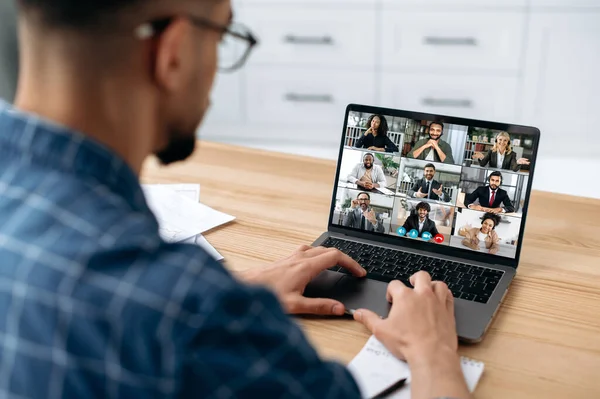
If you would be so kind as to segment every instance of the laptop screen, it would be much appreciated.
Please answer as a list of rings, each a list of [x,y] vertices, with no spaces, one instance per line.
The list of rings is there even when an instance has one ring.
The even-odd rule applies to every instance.
[[[497,257],[515,259],[527,200],[530,174],[537,146],[536,137],[525,133],[518,134],[499,129],[492,129],[472,124],[456,124],[440,118],[417,120],[404,117],[356,111],[348,109],[341,161],[339,165],[337,186],[331,224],[405,240],[418,240],[432,245],[447,246]]]

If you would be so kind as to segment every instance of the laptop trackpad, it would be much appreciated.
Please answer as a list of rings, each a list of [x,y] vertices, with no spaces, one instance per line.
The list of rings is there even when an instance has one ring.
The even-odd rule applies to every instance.
[[[383,317],[387,317],[391,305],[387,302],[386,297],[387,284],[382,282],[363,278],[358,278],[348,275],[344,275],[337,283],[334,288],[332,298],[338,300],[344,304],[347,310],[353,310],[361,308],[369,309]]]

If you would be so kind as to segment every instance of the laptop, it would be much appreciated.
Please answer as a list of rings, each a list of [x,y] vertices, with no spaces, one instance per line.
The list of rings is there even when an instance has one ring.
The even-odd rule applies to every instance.
[[[420,270],[428,271],[433,279],[446,282],[455,297],[455,313],[459,338],[464,342],[478,342],[482,340],[503,300],[514,277],[519,263],[540,136],[538,128],[518,125],[354,104],[349,104],[346,110],[327,230],[312,245],[337,248],[352,257],[368,271],[366,278],[355,278],[337,266],[323,272],[306,288],[305,295],[309,297],[329,297],[341,301],[350,313],[357,308],[367,308],[386,318],[390,308],[385,295],[388,282],[397,279],[410,286],[409,277]]]

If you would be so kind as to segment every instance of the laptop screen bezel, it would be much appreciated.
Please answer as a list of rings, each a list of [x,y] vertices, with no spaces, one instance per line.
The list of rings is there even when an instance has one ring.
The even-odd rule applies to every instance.
[[[519,264],[529,205],[531,197],[532,186],[539,146],[540,131],[535,127],[457,117],[444,115],[385,108],[367,105],[349,104],[346,108],[335,177],[328,224],[328,231],[347,235],[368,240],[374,240],[388,244],[429,252],[433,254],[456,257],[479,262],[509,266],[517,268]],[[503,131],[510,133],[532,136],[533,142],[533,155],[529,169],[529,176],[524,204],[522,213],[521,224],[516,251],[515,259],[500,256],[480,253],[466,249],[457,248],[398,237],[389,234],[373,232],[367,232],[333,223],[334,214],[343,154],[349,114],[351,111],[364,113],[377,114],[393,117],[398,117],[416,120],[440,120],[447,124],[452,124],[473,127],[478,127]]]

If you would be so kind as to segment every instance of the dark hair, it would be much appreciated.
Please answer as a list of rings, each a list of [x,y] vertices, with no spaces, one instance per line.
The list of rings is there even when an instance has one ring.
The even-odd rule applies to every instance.
[[[435,164],[429,163],[425,165],[424,169],[429,168],[433,168],[435,172],[436,168],[434,165]]]
[[[363,194],[365,194],[368,198],[370,201],[370,195],[366,192],[360,192],[357,196],[357,200],[359,196]]]
[[[499,225],[501,221],[501,217],[498,215],[493,213],[487,212],[489,213],[486,213],[481,217],[482,223],[489,219],[493,221],[494,225],[494,229]]]
[[[124,10],[140,5],[145,5],[157,0],[17,0],[18,7],[21,12],[35,11],[39,16],[42,23],[51,26],[56,26],[74,28],[103,28],[108,29],[115,22],[111,20],[119,13]],[[217,3],[221,0],[202,0],[208,5]]]
[[[494,172],[490,174],[488,178],[488,183],[491,179],[491,177],[495,176],[500,178],[500,183],[501,185],[503,181],[503,177],[502,174],[498,171],[494,171]]]
[[[367,122],[367,129],[371,127],[371,123],[374,118],[377,117],[380,119],[380,124],[377,133],[378,136],[386,137],[389,129],[388,124],[386,118],[382,115],[378,114],[374,114],[369,117],[369,118]]]
[[[430,129],[432,125],[436,124],[440,126],[441,126],[442,130],[443,133],[444,128],[444,124],[442,122],[434,121],[430,123],[428,127]]]
[[[43,23],[50,25],[80,28],[92,26],[96,24],[103,19],[124,9],[147,1],[141,0],[18,0],[17,4],[22,12],[35,11],[39,14]]]
[[[373,159],[374,161],[375,159],[374,154],[370,153],[366,153],[363,157],[363,162],[365,158],[370,155]]]
[[[431,208],[429,204],[425,202],[421,202],[415,207],[416,211],[421,210],[419,209],[424,209],[428,212],[432,211],[431,210]]]

